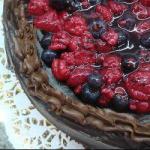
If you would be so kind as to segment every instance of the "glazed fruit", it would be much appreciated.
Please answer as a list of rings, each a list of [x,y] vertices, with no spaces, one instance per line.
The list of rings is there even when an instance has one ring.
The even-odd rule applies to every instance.
[[[112,103],[114,109],[121,112],[127,110],[129,107],[129,101],[128,97],[120,94],[117,94],[113,96]]]
[[[118,41],[117,45],[119,48],[127,45],[128,39],[129,38],[127,33],[126,32],[126,31],[120,29],[116,29],[116,31],[118,34]]]
[[[51,6],[55,9],[59,11],[62,11],[66,9],[68,4],[69,4],[70,0],[50,0],[50,6]],[[59,7],[58,8],[58,6],[59,6]]]
[[[124,14],[118,21],[119,26],[124,29],[131,30],[129,31],[133,30],[136,24],[136,19],[134,15],[129,12],[128,12]]]
[[[106,23],[100,19],[95,19],[91,20],[89,25],[90,31],[95,39],[100,39],[101,35],[106,31]]]
[[[51,66],[53,60],[57,58],[58,56],[59,55],[55,52],[50,50],[44,50],[42,53],[41,58],[43,61],[47,66]]]
[[[92,73],[94,74],[89,75],[88,79],[88,83],[91,88],[96,89],[98,89],[102,86],[103,82],[102,84],[103,80],[102,82],[102,76],[101,75],[97,73]]]
[[[46,33],[43,37],[41,41],[40,42],[40,43],[43,48],[44,49],[48,49],[48,47],[51,41],[51,34],[50,33]]]
[[[41,57],[43,62],[51,69],[54,76],[57,80],[70,87],[79,98],[84,102],[88,104],[93,104],[102,107],[110,107],[115,110],[121,112],[131,111],[141,113],[150,113],[150,35],[150,11],[149,0],[108,0],[110,1],[102,0],[49,0],[29,0],[28,11],[28,16],[33,18],[27,22],[32,23],[44,35],[40,43],[43,49],[42,55]]]
[[[141,37],[140,41],[142,46],[146,48],[150,48],[150,32],[146,32],[148,33],[144,33]]]
[[[102,0],[89,0],[89,2],[91,5],[95,5],[102,2]]]
[[[89,85],[87,84],[86,83],[83,87],[82,91],[82,95],[81,93],[83,101],[88,103],[95,104],[96,104],[97,101],[100,96],[100,93],[97,89],[96,91],[91,89]]]
[[[124,73],[129,73],[137,69],[139,64],[139,61],[137,57],[131,54],[128,54],[123,56],[121,64],[122,64],[122,68]]]

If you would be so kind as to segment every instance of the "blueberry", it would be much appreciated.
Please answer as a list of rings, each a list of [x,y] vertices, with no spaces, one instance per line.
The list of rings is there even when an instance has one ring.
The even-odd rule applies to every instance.
[[[120,29],[116,29],[116,31],[118,34],[118,42],[117,46],[120,47],[128,45],[127,44],[128,38],[128,34],[124,31]]]
[[[102,2],[102,0],[89,0],[89,2],[91,5],[95,5]]]
[[[52,34],[48,33],[46,34],[45,34],[40,42],[41,45],[43,49],[48,49],[49,44],[50,46],[51,40],[51,35]]]
[[[77,0],[70,0],[66,9],[69,13],[72,13],[78,10],[81,10],[82,8],[82,7],[81,3]]]
[[[65,10],[70,0],[50,0],[50,5],[55,9],[58,11],[61,11]]]
[[[58,54],[56,52],[49,50],[44,50],[42,53],[41,58],[45,64],[49,67],[51,66],[53,60],[57,58],[58,58]]]
[[[82,96],[82,100],[86,103],[96,104],[97,101],[100,96],[100,94],[99,90],[92,90],[88,84],[85,84],[82,89],[81,96]]]
[[[100,19],[92,19],[91,21],[90,19],[89,27],[90,31],[95,39],[99,39],[102,34],[106,31],[106,23]]]
[[[133,71],[138,68],[139,62],[138,58],[135,56],[131,54],[127,54],[123,56],[122,60],[121,64],[122,62],[122,68],[124,73],[129,73]]]
[[[44,35],[42,36],[49,35],[50,36],[52,34],[44,30],[41,30],[41,33]]]
[[[117,111],[122,112],[126,111],[127,109],[128,111],[129,105],[129,100],[128,96],[124,95],[116,94],[113,96],[113,98],[111,102],[112,107]]]
[[[71,13],[79,9],[81,9],[81,6],[79,2],[77,1],[79,0],[51,0],[50,3],[51,6],[58,11],[61,11],[66,10]]]
[[[102,76],[101,75],[97,73],[95,73],[91,74],[88,78],[88,83],[91,88],[95,89],[99,89],[102,85]]]
[[[125,13],[118,21],[118,25],[119,23],[120,27],[128,30],[133,30],[135,26],[137,21],[135,16],[132,14],[128,12],[129,13]]]
[[[144,33],[141,37],[140,42],[142,46],[146,48],[150,48],[150,32],[146,32],[148,33]]]

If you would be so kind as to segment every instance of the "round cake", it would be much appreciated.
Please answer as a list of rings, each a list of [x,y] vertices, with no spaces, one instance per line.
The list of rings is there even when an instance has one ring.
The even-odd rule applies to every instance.
[[[37,101],[43,102],[45,109],[49,114],[54,113],[61,118],[79,126],[76,129],[95,137],[96,140],[113,147],[124,148],[150,148],[150,0],[8,0],[4,6],[4,26],[6,38],[6,47],[8,55],[21,81],[27,90],[28,94]]]

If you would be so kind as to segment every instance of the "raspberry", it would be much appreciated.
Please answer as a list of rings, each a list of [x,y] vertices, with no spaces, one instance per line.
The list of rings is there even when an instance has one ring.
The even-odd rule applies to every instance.
[[[149,7],[150,7],[150,1],[148,0],[141,0],[139,1],[143,4],[142,5]]]
[[[88,65],[89,66],[80,66],[76,68],[72,71],[70,76],[67,81],[67,84],[72,87],[76,87],[80,85],[81,85],[86,82],[88,77],[93,71],[94,70],[93,67]]]
[[[101,94],[107,98],[107,99],[111,100],[115,93],[114,94],[114,89],[110,86],[109,86],[102,88],[101,93]],[[107,100],[107,102],[108,102],[108,101]]]
[[[131,74],[130,74],[125,82],[126,89],[131,97],[131,98],[141,101],[149,101],[150,99],[150,72],[146,71],[137,71],[135,72]]]
[[[73,36],[71,38],[68,46],[70,51],[78,51],[82,48],[80,46],[81,44],[81,37]]]
[[[61,32],[59,32],[53,35],[52,39],[51,44],[49,47],[49,49],[56,50],[66,50],[68,46],[70,41],[70,37],[69,34],[63,31]]]
[[[66,19],[64,26],[65,30],[66,31],[71,34],[76,36],[80,36],[87,31],[87,25],[85,19],[80,16],[74,16],[70,17],[67,21]]]
[[[127,8],[128,7],[124,4],[121,4],[112,0],[109,0],[108,3],[108,5],[113,13],[115,14],[113,15],[121,15]]]
[[[68,20],[66,19],[70,16],[69,15],[67,12],[63,11],[64,12],[59,12],[58,15],[59,19],[63,21],[66,20]]]
[[[90,4],[88,0],[81,0],[82,6],[85,10],[87,8],[90,7]]]
[[[81,36],[82,37],[72,36],[70,41],[69,46],[70,51],[75,51],[82,50],[83,49],[92,51],[96,49],[95,46],[94,41],[93,43],[94,40],[92,36],[89,32],[86,32],[86,33]]]
[[[59,21],[58,16],[55,10],[52,10],[48,12],[43,15],[39,16],[34,20],[34,24],[37,28],[48,31],[49,32],[58,32],[62,30],[62,24],[60,20]]]
[[[29,4],[28,5],[28,11],[30,15],[34,15],[37,16],[42,15],[47,12],[48,12],[49,8],[49,1],[47,0],[30,0]]]
[[[138,19],[146,19],[150,17],[150,9],[145,7],[141,4],[139,3],[135,3],[134,5],[133,3],[132,9],[133,13],[137,16]]]
[[[83,65],[89,65],[87,64],[94,65],[96,62],[96,56],[95,54],[88,51],[76,51],[74,52],[64,53],[61,55],[61,59],[64,59],[68,65],[78,66]]]
[[[137,32],[142,33],[150,30],[150,20],[146,20],[142,22],[140,22],[137,26]]]
[[[136,100],[132,100],[130,103],[130,109],[133,111],[140,113],[145,113],[150,112],[150,102],[143,102]]]
[[[98,52],[105,53],[112,51],[113,47],[109,44],[108,44],[105,42],[99,39],[99,40],[96,41],[96,46],[95,44],[96,48],[96,49]]]
[[[109,102],[112,100],[104,96],[102,96],[98,101],[98,103],[100,106],[107,107],[109,103]]]
[[[100,74],[104,75],[103,76],[103,79],[106,84],[108,85],[114,83],[118,83],[122,78],[122,73],[120,68],[116,67],[117,68],[105,68],[101,70],[100,69]]]
[[[95,46],[93,36],[88,32],[84,33],[81,37],[81,47],[84,49],[92,51],[95,50]]]
[[[119,56],[115,55],[106,55],[103,60],[102,66],[105,67],[109,68],[118,67],[118,69],[121,65],[121,58]]]
[[[109,85],[102,87],[101,91],[101,95],[102,95],[98,102],[98,103],[100,106],[104,106],[104,107],[108,106],[112,99],[115,93],[114,94],[115,86],[113,85]]]
[[[64,60],[56,59],[55,59],[52,64],[52,71],[54,75],[56,78],[57,79],[61,81],[64,81],[68,79],[70,75],[70,71],[65,61]]]
[[[113,46],[117,45],[119,36],[117,35],[119,34],[112,29],[109,29],[109,30],[105,32],[102,36],[103,41],[104,40],[109,44]]]
[[[113,18],[113,15],[110,8],[108,8],[108,7],[101,4],[98,4],[96,7],[96,14],[97,12],[100,16],[101,18],[102,16],[102,20],[103,19],[107,22],[111,22]]]

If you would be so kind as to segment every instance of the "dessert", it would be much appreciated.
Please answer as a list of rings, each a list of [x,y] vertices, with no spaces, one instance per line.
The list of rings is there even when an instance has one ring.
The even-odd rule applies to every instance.
[[[128,144],[133,142],[135,146],[144,145],[149,146],[148,143],[150,140],[149,120],[150,106],[150,11],[149,0],[84,0],[16,0],[14,3],[15,8],[14,12],[16,19],[9,18],[12,22],[17,34],[14,39],[15,47],[14,51],[16,56],[19,60],[19,68],[27,82],[26,84],[31,95],[40,99],[46,103],[51,110],[74,121],[83,125],[89,125],[103,131],[108,135],[111,132],[115,134],[114,139],[110,138],[116,146],[121,144],[114,142],[117,138],[126,139]],[[69,89],[69,94],[65,92],[65,88]]]

